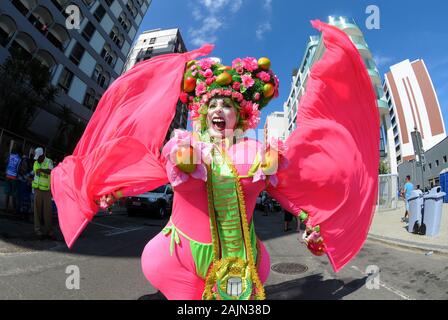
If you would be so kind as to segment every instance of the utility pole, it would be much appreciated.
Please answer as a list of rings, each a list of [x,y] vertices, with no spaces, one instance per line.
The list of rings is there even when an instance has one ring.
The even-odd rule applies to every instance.
[[[423,148],[423,144],[421,136],[421,134],[416,127],[413,132],[411,134],[414,149],[416,168],[420,167],[422,181],[422,185],[421,187],[423,192],[425,189],[425,183],[424,172],[423,168],[426,163],[425,156],[425,152]]]

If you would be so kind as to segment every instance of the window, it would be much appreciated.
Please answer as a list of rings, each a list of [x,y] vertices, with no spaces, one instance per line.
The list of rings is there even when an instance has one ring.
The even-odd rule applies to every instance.
[[[65,93],[67,93],[73,80],[73,73],[66,68],[64,68],[59,79],[58,85],[62,88]]]
[[[446,163],[448,162],[447,156],[443,156],[443,160],[445,164]]]
[[[436,163],[435,167],[439,167],[439,160],[436,160],[435,163]]]
[[[118,30],[115,28],[113,29],[112,29],[109,35],[112,40],[117,46],[121,48],[123,44],[124,40],[123,39],[119,34]]]
[[[98,5],[100,6],[95,10],[94,15],[94,16],[98,22],[100,22],[104,16],[106,12],[103,6],[102,5]]]
[[[82,36],[88,41],[90,41],[92,37],[94,32],[95,32],[95,26],[90,22],[88,22],[86,26],[85,26],[83,31],[82,32]]]
[[[22,2],[23,1],[17,0],[12,0],[12,4],[22,13],[22,15],[26,16],[29,10]]]
[[[83,105],[89,109],[93,109],[95,104],[95,92],[94,90],[89,88],[86,92],[84,99]]]
[[[124,13],[121,13],[118,19],[118,20],[120,24],[124,29],[124,30],[128,31],[130,28],[130,21],[129,23],[128,19]]]
[[[154,44],[156,42],[156,38],[151,38],[150,41],[149,45],[150,44]]]
[[[112,65],[114,61],[114,55],[109,46],[107,44],[103,49],[101,53],[101,57],[110,65]]]
[[[429,168],[431,171],[432,167],[432,163],[429,163]]]
[[[70,58],[71,61],[77,65],[79,65],[80,62],[85,51],[85,49],[77,42],[72,51],[69,58]]]

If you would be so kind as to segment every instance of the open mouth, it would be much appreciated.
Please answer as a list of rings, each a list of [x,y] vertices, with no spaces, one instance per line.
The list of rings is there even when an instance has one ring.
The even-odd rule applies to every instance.
[[[212,124],[214,129],[218,131],[224,131],[226,127],[226,123],[224,119],[219,117],[216,117],[212,119]]]

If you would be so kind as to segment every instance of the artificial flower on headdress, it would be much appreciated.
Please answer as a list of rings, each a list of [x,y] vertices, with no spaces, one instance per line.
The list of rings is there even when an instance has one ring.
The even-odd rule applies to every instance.
[[[213,145],[209,143],[202,142],[194,138],[191,132],[180,130],[174,130],[174,135],[167,143],[163,149],[162,154],[167,161],[166,165],[167,175],[172,186],[175,187],[189,180],[189,176],[199,180],[207,181],[207,171],[205,163],[211,163],[211,152]]]
[[[219,96],[232,98],[236,102],[239,115],[237,127],[244,131],[258,127],[260,119],[260,112],[269,102],[273,98],[278,97],[279,83],[278,79],[270,68],[270,60],[267,58],[261,58],[258,60],[252,57],[234,59],[231,67],[223,65],[216,59],[208,58],[197,61],[195,60],[191,61],[187,64],[186,71],[184,75],[183,86],[180,98],[183,104],[187,104],[190,112],[190,119],[200,123],[201,131],[206,131],[206,119],[208,104],[213,97]]]

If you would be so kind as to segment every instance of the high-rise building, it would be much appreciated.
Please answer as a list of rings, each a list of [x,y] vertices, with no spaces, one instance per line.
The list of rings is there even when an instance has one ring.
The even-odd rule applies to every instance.
[[[175,28],[173,29],[157,29],[145,31],[140,35],[131,50],[129,54],[124,68],[123,73],[132,68],[135,64],[152,58],[159,55],[173,53],[182,53],[188,51],[185,45],[179,29]],[[187,105],[184,105],[179,101],[176,108],[176,113],[174,118],[167,133],[166,141],[170,138],[171,134],[174,129],[187,129],[188,113]]]
[[[376,94],[378,107],[380,112],[382,126],[379,128],[381,140],[379,145],[381,158],[387,160],[391,168],[395,168],[391,173],[396,173],[395,152],[394,154],[395,148],[387,148],[386,134],[388,125],[388,122],[390,127],[390,122],[387,102],[386,102],[379,72],[374,61],[372,53],[364,38],[363,33],[353,20],[343,17],[330,17],[329,24],[336,26],[347,34],[359,52],[365,63],[367,71],[370,76]],[[297,114],[300,101],[305,92],[307,83],[312,66],[322,57],[325,50],[325,46],[322,40],[322,36],[311,36],[307,42],[306,49],[299,68],[294,70],[293,75],[290,95],[284,105],[284,109],[287,120],[287,135],[288,137],[297,126]]]
[[[420,132],[422,139],[424,151],[430,149],[446,138],[446,130],[436,92],[425,64],[423,60],[418,59],[412,62],[406,60],[390,67],[390,71],[385,75],[384,88],[389,108],[391,123],[390,129],[396,151],[396,157],[397,163],[415,159],[414,150],[411,132],[416,130]]]
[[[36,59],[48,68],[51,74],[51,84],[61,89],[54,105],[45,109],[39,108],[29,129],[43,145],[50,145],[53,138],[57,136],[61,119],[62,106],[69,108],[73,121],[87,123],[96,107],[97,103],[108,87],[121,73],[135,36],[152,0],[79,0],[75,1],[65,0],[1,0],[0,5],[0,64],[16,49],[20,50],[31,59]],[[79,24],[65,23],[74,21],[72,11],[66,12],[68,7],[73,5],[79,12]],[[71,30],[67,25],[75,26]]]
[[[159,55],[170,53],[182,53],[187,51],[187,50],[180,32],[179,28],[161,30],[163,29],[157,29],[144,31],[139,37],[129,53],[123,73],[132,68],[137,63]]]
[[[264,127],[264,135],[265,145],[272,137],[278,138],[282,140],[286,140],[286,135],[287,125],[285,116],[284,112],[274,112],[267,116],[266,121]]]

